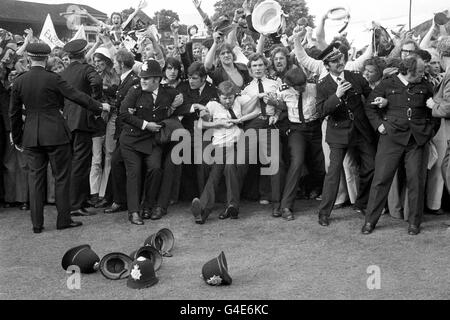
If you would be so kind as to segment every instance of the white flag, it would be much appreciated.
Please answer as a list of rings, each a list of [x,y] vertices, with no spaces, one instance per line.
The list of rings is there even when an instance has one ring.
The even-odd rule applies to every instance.
[[[62,48],[65,44],[61,41],[60,41],[56,33],[50,14],[47,15],[47,16],[39,38],[41,40],[50,46],[50,47],[53,51],[53,48],[57,46]]]
[[[70,40],[72,41],[78,39],[88,40],[87,39],[85,31],[84,25],[81,25],[78,30],[74,37]]]

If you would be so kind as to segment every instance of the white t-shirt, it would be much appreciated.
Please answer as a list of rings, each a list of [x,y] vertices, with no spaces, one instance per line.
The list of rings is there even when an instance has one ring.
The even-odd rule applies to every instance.
[[[232,146],[233,144],[238,142],[244,131],[236,125],[233,125],[230,129],[222,128],[215,128],[213,134],[212,144],[215,146]],[[216,101],[210,101],[206,106],[212,118],[212,122],[219,120],[228,120],[233,119],[229,111],[222,105]],[[247,101],[245,101],[248,97],[237,96],[232,107],[232,108],[237,118],[242,117],[242,105]]]

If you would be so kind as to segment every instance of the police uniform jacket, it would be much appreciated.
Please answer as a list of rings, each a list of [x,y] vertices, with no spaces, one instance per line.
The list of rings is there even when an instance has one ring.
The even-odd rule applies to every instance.
[[[393,76],[382,81],[372,92],[366,104],[366,113],[373,127],[377,130],[381,124],[384,124],[388,136],[400,145],[407,146],[412,134],[419,147],[425,144],[432,138],[436,122],[432,119],[431,110],[426,107],[426,101],[433,96],[433,88],[431,84],[424,80],[416,84],[411,83],[406,86],[397,76]],[[381,97],[388,100],[388,104],[384,111],[383,116],[378,112],[378,106],[370,104],[377,97]]]
[[[61,75],[70,85],[83,92],[89,95],[95,99],[100,100],[102,96],[102,80],[100,76],[92,66],[86,63],[81,63],[77,61],[74,61],[63,71]],[[71,132],[78,130],[88,132],[94,132],[98,130],[96,123],[95,118],[93,113],[81,107],[77,104],[69,100],[65,100],[64,107],[64,118],[66,119]]]
[[[143,128],[144,121],[151,122],[160,123],[171,115],[171,106],[177,94],[176,90],[166,85],[160,85],[156,99],[152,98],[153,92],[143,92],[140,86],[135,86],[130,89],[122,102],[119,117],[123,124],[123,130],[120,137],[120,145],[128,147],[145,154],[151,154],[153,147],[156,143],[155,137],[155,133]],[[129,109],[133,110],[133,113],[129,113]]]
[[[120,108],[121,104],[131,87],[136,86],[134,85],[139,85],[140,81],[140,79],[136,74],[134,71],[131,71],[119,85],[116,94],[116,102],[115,106],[117,110],[118,114],[120,112]],[[122,131],[122,124],[119,117],[116,120],[116,128],[114,136],[114,139],[119,139],[121,131]]]
[[[336,96],[337,84],[329,74],[318,83],[317,88],[317,109],[323,118],[328,116],[328,121],[326,133],[326,142],[329,144],[337,144],[346,145],[350,143],[353,136],[356,134],[356,128],[370,144],[375,141],[376,135],[365,113],[363,97],[367,98],[372,90],[367,81],[358,73],[348,71],[344,71],[344,79],[352,84],[352,88],[340,99]]]
[[[185,129],[186,129],[193,134],[194,128],[194,124],[199,118],[199,113],[197,112],[191,113],[191,109],[193,104],[199,104],[205,106],[211,101],[218,99],[217,90],[213,85],[208,82],[206,82],[204,87],[199,97],[196,96],[190,86],[188,81],[182,81],[177,88],[177,91],[183,94],[183,105],[175,110],[174,115],[183,116],[182,123]]]
[[[61,77],[55,73],[48,71],[41,67],[32,67],[31,70],[18,77],[14,82],[11,95],[10,110],[11,128],[14,144],[20,144],[24,147],[53,146],[66,144],[70,142],[70,131],[60,111],[63,107],[64,97],[73,103],[81,105],[89,109],[92,114],[100,115],[102,111],[102,105],[87,95],[77,90],[71,86]],[[22,118],[23,111],[22,106],[25,106],[25,122]]]

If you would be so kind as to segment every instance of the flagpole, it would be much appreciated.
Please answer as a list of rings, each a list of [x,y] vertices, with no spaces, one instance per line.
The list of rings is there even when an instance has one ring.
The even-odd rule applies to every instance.
[[[412,0],[410,0],[409,9],[409,30],[411,30],[412,26]]]

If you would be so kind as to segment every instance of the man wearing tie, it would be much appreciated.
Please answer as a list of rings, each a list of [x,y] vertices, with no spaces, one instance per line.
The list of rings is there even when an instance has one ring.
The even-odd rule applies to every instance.
[[[311,104],[309,99],[315,99],[315,94],[312,94],[311,88],[315,91],[315,84],[307,83],[307,77],[301,68],[296,68],[288,71],[284,79],[284,84],[279,88],[278,97],[286,105],[289,121],[287,127],[288,143],[290,160],[290,164],[286,176],[286,180],[281,202],[282,214],[285,216],[293,215],[293,209],[295,201],[299,179],[305,160],[305,156],[307,152],[313,161],[310,169],[318,176],[322,177],[322,179],[317,178],[318,183],[323,183],[323,179],[325,175],[325,165],[324,156],[322,148],[322,133],[321,128],[322,122],[316,108],[315,103]],[[320,189],[323,186],[312,186]]]
[[[360,181],[357,199],[355,205],[362,212],[366,209],[369,193],[374,171],[374,161],[376,150],[374,145],[375,139],[375,132],[370,125],[364,110],[363,96],[367,98],[371,91],[369,84],[359,73],[344,71],[345,61],[343,54],[331,44],[322,54],[322,60],[330,73],[317,84],[317,108],[322,117],[329,117],[326,133],[326,141],[330,147],[330,165],[324,181],[323,196],[319,209],[319,224],[323,226],[329,226],[329,218],[338,193],[340,179],[343,166],[343,161],[348,149],[355,149],[360,158]]]
[[[243,90],[241,94],[253,97],[258,95],[265,94],[266,98],[260,98],[258,103],[256,109],[260,111],[260,116],[244,124],[244,130],[255,129],[258,137],[258,147],[250,146],[246,143],[246,153],[251,160],[258,158],[259,162],[268,167],[266,159],[261,159],[259,155],[266,154],[270,157],[278,157],[279,161],[279,170],[270,176],[271,196],[263,189],[267,189],[268,181],[267,176],[261,176],[259,184],[259,192],[262,200],[271,200],[273,205],[273,210],[272,215],[276,217],[281,217],[281,208],[280,208],[282,180],[283,164],[281,153],[281,143],[279,140],[279,134],[275,127],[278,121],[281,112],[272,105],[267,104],[268,98],[272,95],[276,96],[277,91],[281,85],[281,80],[267,77],[267,69],[269,65],[269,61],[261,54],[255,53],[249,57],[248,67],[253,79]],[[277,134],[279,149],[278,155],[271,155],[272,146],[271,139],[271,134]],[[249,165],[244,165],[241,170],[240,177],[244,179]],[[283,217],[287,220],[293,220],[293,215],[288,215]],[[257,151],[262,148],[266,148],[264,152]]]

